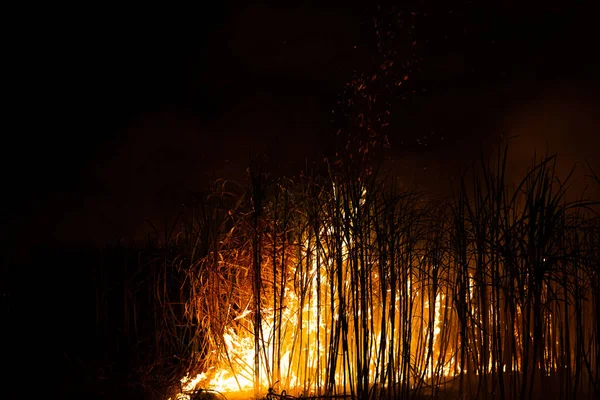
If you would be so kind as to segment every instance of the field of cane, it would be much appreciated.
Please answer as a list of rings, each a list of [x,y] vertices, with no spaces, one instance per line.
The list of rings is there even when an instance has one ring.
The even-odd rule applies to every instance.
[[[504,175],[507,159],[506,150],[494,161],[465,172],[450,198],[441,199],[401,188],[393,181],[356,168],[331,167],[326,174],[271,181],[250,169],[247,186],[222,181],[183,219],[181,232],[172,238],[180,253],[164,265],[154,282],[162,320],[159,331],[163,346],[178,347],[182,356],[178,369],[180,382],[172,387],[170,399],[223,396],[229,398],[440,398],[473,399],[596,398],[600,392],[600,226],[595,202],[568,194],[570,178],[560,181],[554,156],[535,160],[521,181],[507,182]],[[597,176],[591,176],[590,184],[599,184]]]
[[[505,151],[494,161],[465,170],[447,198],[407,189],[391,178],[350,164],[332,164],[324,172],[274,180],[249,168],[246,184],[217,180],[212,191],[192,197],[178,220],[169,222],[163,236],[155,234],[140,248],[119,247],[98,253],[45,254],[36,261],[44,265],[62,265],[60,270],[48,269],[47,275],[55,276],[43,290],[50,326],[63,326],[62,331],[48,331],[47,341],[64,344],[60,360],[47,369],[49,381],[63,398],[191,399],[391,398],[406,399],[480,399],[597,398],[600,393],[600,224],[597,199],[572,191],[573,178],[557,170],[555,155],[535,160],[522,180],[508,181],[504,172],[510,159]],[[21,303],[14,300],[13,316],[26,314],[25,287]],[[16,343],[22,333],[5,329],[5,344]],[[600,178],[591,171],[586,182],[591,189],[600,186]],[[23,326],[24,320],[12,318],[6,326]],[[16,365],[27,362],[19,347]]]

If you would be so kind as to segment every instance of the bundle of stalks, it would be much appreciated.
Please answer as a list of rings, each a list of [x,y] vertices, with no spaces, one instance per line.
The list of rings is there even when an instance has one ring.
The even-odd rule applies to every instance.
[[[560,181],[553,155],[534,162],[525,177],[514,185],[506,182],[507,149],[502,150],[494,164],[484,163],[463,176],[450,199],[430,199],[418,192],[404,190],[372,173],[350,168],[330,168],[328,175],[268,182],[263,174],[250,174],[248,187],[221,182],[197,218],[189,221],[181,237],[190,247],[178,268],[185,276],[179,293],[186,306],[186,332],[178,338],[192,347],[196,368],[188,370],[188,393],[200,387],[258,397],[267,393],[324,397],[330,396],[416,398],[427,397],[492,398],[505,399],[532,398],[558,392],[563,398],[599,396],[600,346],[599,222],[591,201],[566,199],[570,176]]]

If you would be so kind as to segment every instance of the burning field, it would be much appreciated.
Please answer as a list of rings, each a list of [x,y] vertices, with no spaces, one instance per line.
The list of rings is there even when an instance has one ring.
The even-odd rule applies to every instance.
[[[176,343],[186,356],[178,366],[180,382],[172,388],[170,399],[192,399],[207,396],[233,398],[292,397],[518,399],[545,396],[595,398],[600,392],[600,269],[600,227],[593,201],[567,196],[568,181],[559,180],[553,156],[535,161],[522,181],[512,184],[504,179],[505,153],[497,161],[464,175],[449,199],[440,199],[400,188],[393,179],[378,179],[375,174],[332,165],[325,174],[268,182],[264,175],[249,171],[248,186],[221,181],[203,202],[191,208],[174,243],[186,251],[164,265],[156,279],[156,296],[163,309],[161,335],[163,342]]]
[[[27,17],[45,35],[25,35],[34,39],[10,58],[26,76],[8,102],[17,106],[32,97],[41,110],[28,105],[5,143],[4,228],[0,289],[4,377],[3,399],[38,392],[49,397],[143,400],[441,399],[600,399],[600,134],[596,17],[591,6],[460,1],[440,2],[209,2],[199,10],[156,8],[156,19],[141,8],[83,12],[79,18],[60,12],[66,19]]]

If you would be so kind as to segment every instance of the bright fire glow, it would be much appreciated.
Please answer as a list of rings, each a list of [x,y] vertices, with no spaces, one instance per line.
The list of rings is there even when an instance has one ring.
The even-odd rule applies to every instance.
[[[356,361],[364,363],[370,382],[376,380],[381,372],[381,365],[388,356],[379,340],[370,340],[366,344],[360,339],[366,335],[372,338],[397,337],[404,329],[397,323],[393,328],[383,321],[383,301],[390,303],[392,288],[387,288],[384,293],[371,294],[371,289],[382,286],[378,272],[378,260],[368,259],[357,267],[349,249],[355,245],[353,236],[340,243],[342,269],[333,276],[336,265],[327,247],[336,233],[331,226],[318,232],[322,239],[318,251],[314,238],[304,238],[299,256],[288,258],[286,266],[288,273],[284,288],[284,299],[278,314],[272,305],[261,309],[261,326],[258,331],[253,325],[249,301],[244,312],[234,319],[244,321],[244,329],[228,325],[222,335],[222,349],[214,359],[220,360],[192,379],[185,377],[182,381],[182,392],[175,399],[185,399],[188,393],[198,388],[228,393],[228,397],[251,397],[255,393],[264,393],[271,389],[294,395],[319,395],[327,382],[334,382],[333,391],[346,394],[350,386],[356,386],[354,375],[358,373]],[[439,347],[439,337],[442,327],[442,314],[444,295],[440,290],[435,297],[434,309],[430,310],[428,292],[412,285],[409,276],[405,286],[396,288],[394,308],[399,308],[401,299],[410,294],[411,302],[413,330],[422,332],[425,341],[411,343],[411,355],[421,354],[425,378],[431,378],[439,368],[448,374],[454,367],[454,356],[439,360],[422,345],[430,345],[434,353]],[[260,367],[258,373],[259,380],[255,387],[255,332],[261,338],[259,351]],[[372,297],[367,304],[360,304],[361,292]],[[333,378],[327,376],[332,361],[337,364]],[[340,339],[339,326],[349,331],[344,335],[345,345]],[[364,204],[364,190],[358,207],[351,208],[354,213]],[[365,280],[361,285],[356,282],[361,278]],[[370,270],[363,273],[365,266]],[[358,273],[360,277],[351,275]]]

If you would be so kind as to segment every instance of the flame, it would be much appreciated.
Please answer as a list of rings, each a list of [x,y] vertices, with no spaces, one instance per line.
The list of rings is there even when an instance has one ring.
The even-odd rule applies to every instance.
[[[342,264],[340,275],[341,285],[333,280],[331,271],[335,268],[333,259],[328,258],[328,249],[321,244],[322,256],[319,263],[314,238],[304,238],[301,253],[296,259],[290,259],[287,266],[291,278],[286,281],[284,291],[285,304],[277,311],[272,307],[261,310],[261,326],[257,330],[253,325],[251,315],[257,311],[247,308],[233,321],[244,321],[247,329],[235,329],[231,326],[227,327],[222,336],[222,353],[219,358],[221,362],[212,366],[192,379],[186,376],[182,381],[182,394],[177,395],[175,399],[186,399],[193,390],[199,387],[241,397],[252,397],[253,393],[271,390],[284,390],[293,395],[320,395],[323,385],[328,381],[335,382],[334,392],[345,393],[351,384],[349,376],[358,373],[357,367],[342,356],[331,356],[342,353],[342,344],[333,328],[343,319],[348,324],[354,324],[355,333],[347,335],[345,346],[359,350],[347,350],[346,356],[366,362],[369,380],[374,381],[381,369],[374,357],[382,352],[382,344],[373,340],[365,346],[360,336],[368,334],[372,337],[382,337],[382,308],[376,305],[382,300],[377,297],[372,305],[363,308],[355,303],[356,310],[345,310],[343,299],[359,299],[359,291],[367,288],[357,288],[350,271],[349,249],[355,240],[352,236],[341,244]],[[436,295],[433,313],[429,313],[429,304],[426,298],[427,293],[413,286],[410,277],[405,285],[395,290],[395,302],[398,307],[400,299],[408,293],[424,302],[426,311],[421,315],[415,312],[415,318],[423,319],[422,329],[425,335],[433,333],[432,344],[434,348],[439,347],[442,304],[445,295],[440,292]],[[373,267],[363,276],[374,288],[381,283],[376,260],[370,260],[365,264]],[[399,327],[385,326],[383,336],[390,338],[400,333]],[[258,373],[255,369],[256,351],[255,334],[259,334],[259,353],[260,365]],[[332,237],[336,234],[331,226],[319,231],[321,237]],[[351,209],[354,213],[365,204],[366,191],[362,190],[359,204]],[[333,362],[337,364],[333,377],[327,375],[325,367]],[[434,373],[434,363],[430,362],[424,375],[430,379]],[[448,373],[454,365],[451,359],[444,367],[444,373]],[[392,289],[386,289],[386,296],[390,296]],[[254,382],[257,374],[259,381]]]

